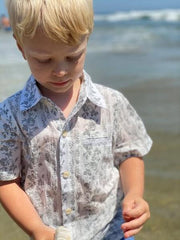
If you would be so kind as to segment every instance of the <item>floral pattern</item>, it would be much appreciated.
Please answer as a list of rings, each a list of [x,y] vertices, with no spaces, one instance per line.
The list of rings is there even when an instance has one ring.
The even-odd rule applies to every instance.
[[[120,202],[123,197],[118,169],[121,162],[129,157],[134,156],[142,157],[150,150],[152,142],[147,134],[144,126],[141,120],[135,111],[123,95],[118,91],[96,84],[92,83],[90,76],[84,70],[84,78],[77,103],[69,117],[65,119],[60,109],[49,99],[42,96],[32,75],[26,83],[26,87],[0,104],[0,180],[5,181],[21,177],[21,185],[33,203],[44,223],[55,228],[62,225],[69,229],[73,239],[89,240],[112,239],[104,236],[110,236],[108,232],[110,228],[112,221],[117,223],[114,217],[120,207]],[[112,233],[114,240],[117,233]]]

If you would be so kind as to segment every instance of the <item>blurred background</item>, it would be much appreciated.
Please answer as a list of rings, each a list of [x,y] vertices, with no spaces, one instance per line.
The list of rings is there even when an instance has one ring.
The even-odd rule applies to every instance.
[[[145,157],[146,171],[146,181],[145,198],[149,202],[151,210],[151,218],[140,233],[136,238],[138,240],[150,240],[154,239],[165,240],[180,240],[180,230],[179,224],[180,220],[180,166],[179,162],[180,136],[180,0],[135,0],[131,1],[123,0],[94,0],[95,20],[95,28],[89,42],[86,64],[85,68],[95,82],[109,86],[122,92],[126,96],[142,118],[146,126],[147,130],[154,142],[153,147],[149,155]],[[10,30],[5,28],[1,22],[0,37],[0,101],[22,88],[30,73],[26,63],[21,56],[16,47]],[[0,207],[0,239],[7,240],[24,240],[28,238],[9,218]],[[4,6],[4,1],[0,0],[0,15],[8,16]]]

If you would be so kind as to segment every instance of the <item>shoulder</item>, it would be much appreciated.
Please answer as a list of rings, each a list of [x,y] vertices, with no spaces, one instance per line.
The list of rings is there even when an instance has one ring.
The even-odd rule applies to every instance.
[[[12,140],[14,139],[18,139],[21,134],[20,135],[20,130],[18,120],[20,113],[20,106],[19,102],[20,102],[21,91],[19,91],[19,92],[8,98],[2,102],[0,104],[0,141],[6,141],[10,139]]]
[[[3,118],[5,120],[11,119],[15,117],[15,115],[17,115],[20,110],[20,104],[21,92],[23,91],[18,91],[18,92],[4,100],[4,101],[0,103],[0,118],[2,122]]]
[[[110,103],[111,107],[113,104],[115,108],[116,105],[127,104],[128,102],[128,101],[125,96],[124,96],[122,92],[119,91],[109,87],[99,84],[95,84],[95,85],[101,94],[104,98],[108,106]]]
[[[123,94],[119,91],[104,85],[96,83],[93,81],[91,79],[90,75],[89,75],[84,71],[86,81],[87,89],[88,87],[89,98],[92,99],[96,95],[100,96],[100,95],[105,99],[103,99],[106,103],[108,108],[110,104],[111,106],[117,103],[121,103],[124,102],[125,98]]]
[[[96,86],[99,90],[101,94],[104,98],[107,106],[107,108],[110,114],[114,117],[115,121],[120,122],[122,122],[121,123],[125,121],[129,122],[131,118],[131,120],[136,122],[141,120],[138,114],[134,108],[128,100],[124,95],[124,94],[119,91],[99,84],[96,84]]]

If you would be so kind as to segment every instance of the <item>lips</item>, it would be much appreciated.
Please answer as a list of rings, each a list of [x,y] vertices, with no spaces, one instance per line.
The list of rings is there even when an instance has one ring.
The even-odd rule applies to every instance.
[[[56,86],[62,86],[66,85],[70,80],[71,82],[70,78],[69,80],[61,82],[49,82],[52,84]]]

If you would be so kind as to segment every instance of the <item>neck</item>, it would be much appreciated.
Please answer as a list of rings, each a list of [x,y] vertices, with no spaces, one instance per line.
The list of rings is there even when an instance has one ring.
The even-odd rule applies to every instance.
[[[75,105],[78,99],[81,84],[81,80],[79,77],[79,79],[75,81],[73,85],[69,90],[64,93],[55,93],[50,91],[46,89],[41,87],[41,92],[43,96],[45,96],[53,101],[61,110],[64,114],[66,118],[67,117]]]

